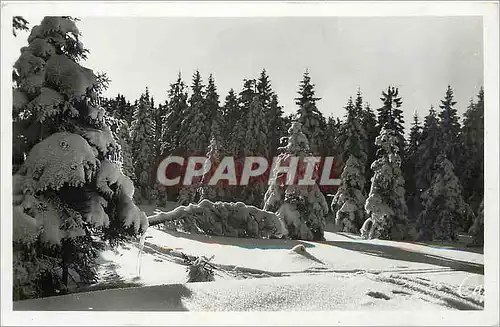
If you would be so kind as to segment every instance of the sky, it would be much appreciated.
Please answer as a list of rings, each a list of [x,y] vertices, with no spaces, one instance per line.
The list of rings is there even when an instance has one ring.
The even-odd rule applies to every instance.
[[[206,82],[210,72],[214,75],[221,102],[231,87],[240,92],[244,79],[256,78],[264,68],[270,77],[273,89],[277,93],[286,113],[296,112],[297,107],[294,101],[303,72],[308,69],[318,97],[323,98],[316,104],[325,116],[344,117],[344,107],[349,97],[355,96],[359,86],[366,102],[374,108],[382,107],[381,92],[390,85],[399,87],[406,123],[410,122],[415,111],[423,118],[431,105],[438,106],[449,84],[455,91],[458,111],[462,114],[483,83],[483,42],[481,17],[422,17],[286,17],[270,18],[248,17],[244,18],[146,17],[82,17],[78,24],[85,47],[91,51],[83,65],[96,71],[106,73],[112,81],[104,96],[113,96],[120,93],[132,102],[148,87],[156,103],[163,102],[166,98],[168,88],[180,71],[186,84],[191,84],[191,76],[197,68]],[[26,45],[27,33],[21,33],[16,40],[19,46]],[[31,26],[38,24],[41,17],[27,17]]]

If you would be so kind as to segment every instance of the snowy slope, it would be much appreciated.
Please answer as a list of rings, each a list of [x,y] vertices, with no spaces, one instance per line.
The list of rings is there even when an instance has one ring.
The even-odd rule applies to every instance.
[[[321,243],[278,240],[239,239],[165,232],[149,227],[146,237],[144,250],[139,257],[138,244],[131,244],[114,252],[110,250],[104,252],[100,260],[102,282],[96,288],[136,286],[129,288],[81,293],[58,297],[24,301],[14,303],[14,308],[20,310],[141,310],[238,311],[267,310],[394,309],[410,310],[429,309],[483,309],[479,298],[472,295],[472,288],[483,283],[483,255],[464,251],[444,249],[415,244],[385,241],[364,241],[353,235],[336,233],[326,233],[326,241]],[[212,262],[215,267],[215,283],[185,283],[187,277],[186,268],[182,263],[181,252],[190,255],[215,256]],[[289,250],[298,244],[304,244],[307,253],[300,254]]]

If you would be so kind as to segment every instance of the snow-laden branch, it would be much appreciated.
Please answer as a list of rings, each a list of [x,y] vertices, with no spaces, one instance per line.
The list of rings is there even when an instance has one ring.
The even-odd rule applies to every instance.
[[[192,233],[221,236],[240,237],[249,237],[268,238],[272,236],[279,237],[288,234],[281,219],[276,214],[239,202],[234,203],[224,202],[212,202],[208,200],[203,200],[198,204],[191,204],[187,206],[180,206],[169,212],[158,212],[148,217],[149,226],[164,224],[165,228]]]

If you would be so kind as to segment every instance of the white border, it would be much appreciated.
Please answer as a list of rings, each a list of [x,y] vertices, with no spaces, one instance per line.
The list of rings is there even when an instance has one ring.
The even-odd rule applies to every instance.
[[[143,325],[287,325],[404,325],[498,325],[498,303],[499,208],[498,201],[499,180],[498,175],[499,159],[498,155],[499,145],[499,102],[498,1],[482,2],[401,2],[309,2],[305,3],[293,2],[155,2],[55,2],[51,3],[31,2],[6,2],[2,3],[1,21],[2,49],[12,41],[11,19],[12,15],[66,15],[82,17],[91,16],[160,16],[195,17],[318,16],[482,16],[484,25],[485,147],[485,244],[485,287],[486,291],[485,310],[478,312],[439,311],[434,313],[393,311],[387,312],[376,311],[282,312],[195,313],[109,312],[13,312],[11,283],[12,273],[11,235],[12,221],[7,217],[12,217],[11,172],[11,142],[12,128],[10,123],[11,103],[11,68],[5,51],[2,51],[1,138],[1,178],[3,186],[1,190],[2,272],[2,325],[108,325],[112,324]]]

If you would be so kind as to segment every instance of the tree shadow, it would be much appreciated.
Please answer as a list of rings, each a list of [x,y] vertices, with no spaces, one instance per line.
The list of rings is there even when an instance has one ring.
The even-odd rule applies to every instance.
[[[135,287],[123,289],[115,289],[103,291],[98,291],[60,296],[13,302],[13,309],[19,311],[27,310],[30,311],[189,311],[182,303],[182,298],[189,298],[192,294],[191,290],[183,284],[166,285],[142,287]]]
[[[163,232],[175,237],[196,241],[209,244],[214,244],[227,245],[249,249],[273,250],[282,249],[290,250],[295,246],[301,244],[308,248],[314,248],[315,245],[305,241],[282,239],[269,239],[247,238],[236,238],[220,236],[214,236],[199,234],[191,234],[168,230]]]
[[[471,273],[484,275],[484,265],[475,263],[448,258],[420,252],[412,251],[394,246],[386,245],[381,245],[370,243],[363,243],[344,241],[324,241],[319,243],[325,244],[349,250],[360,252],[365,254],[394,260],[411,262],[422,263],[449,268],[458,271],[463,271]]]

